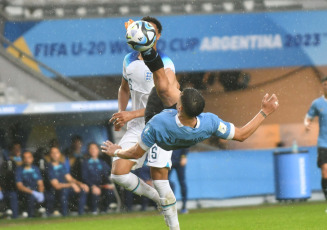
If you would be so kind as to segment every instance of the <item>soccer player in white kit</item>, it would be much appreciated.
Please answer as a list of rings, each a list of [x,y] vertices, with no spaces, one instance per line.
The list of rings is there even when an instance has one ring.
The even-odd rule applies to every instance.
[[[110,121],[114,123],[116,132],[127,123],[127,131],[118,144],[124,149],[128,149],[136,144],[145,126],[144,114],[149,95],[154,85],[153,78],[153,74],[145,64],[139,52],[134,51],[125,56],[123,64],[123,77],[121,85],[119,89],[118,96],[119,111],[113,115]],[[114,157],[112,166],[111,179],[116,183],[122,186],[126,189],[136,194],[145,196],[155,201],[159,205],[165,201],[160,200],[160,195],[161,183],[154,181],[155,189],[147,184],[130,171],[142,167],[146,156],[146,153],[141,159],[122,159],[118,157]],[[172,151],[167,151],[162,149],[155,144],[149,151],[149,159],[147,165],[151,167],[160,168],[171,168],[171,158]],[[173,62],[165,54],[160,53],[164,64],[164,68],[170,81],[175,87],[179,86],[175,76],[175,68]],[[157,40],[160,38],[162,27],[159,21],[151,17],[145,17],[141,19],[150,22],[156,30]],[[125,111],[129,100],[129,96],[131,96],[132,104],[132,111]],[[164,214],[168,226],[169,224],[169,218]],[[156,50],[156,42],[154,47]]]

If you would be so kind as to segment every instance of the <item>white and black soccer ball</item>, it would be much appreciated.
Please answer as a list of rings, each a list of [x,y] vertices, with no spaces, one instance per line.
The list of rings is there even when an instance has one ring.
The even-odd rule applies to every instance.
[[[156,40],[156,34],[155,29],[149,22],[143,21],[134,21],[127,29],[126,36],[127,44],[133,49],[140,52],[147,50],[153,46]]]

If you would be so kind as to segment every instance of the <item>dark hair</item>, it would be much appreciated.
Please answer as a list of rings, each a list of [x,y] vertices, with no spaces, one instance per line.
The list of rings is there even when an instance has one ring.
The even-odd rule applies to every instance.
[[[326,81],[327,81],[327,76],[326,76],[322,78],[321,81],[322,83]]]
[[[162,30],[162,26],[158,19],[155,18],[150,16],[146,16],[141,19],[142,20],[148,22],[154,23],[156,26],[158,30],[159,34],[161,34]]]
[[[203,97],[199,91],[193,88],[187,88],[183,90],[181,94],[181,101],[183,108],[185,114],[190,117],[194,117],[197,116],[202,113],[205,106],[205,101]]]
[[[59,143],[57,139],[55,138],[54,138],[49,141],[49,145],[50,149],[52,147],[58,147],[59,149]]]
[[[83,141],[82,137],[78,135],[74,135],[73,137],[72,135],[71,142],[74,143],[77,141],[83,142]]]
[[[11,143],[10,146],[10,150],[13,150],[14,146],[19,145],[21,146],[19,147],[22,147],[20,142],[16,141],[15,141]]]

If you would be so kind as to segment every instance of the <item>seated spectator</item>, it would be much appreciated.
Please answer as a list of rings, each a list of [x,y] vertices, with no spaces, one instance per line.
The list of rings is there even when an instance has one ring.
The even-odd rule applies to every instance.
[[[68,171],[74,178],[78,180],[82,180],[81,175],[81,170],[80,170],[83,159],[82,146],[83,148],[83,141],[81,136],[76,135],[72,137],[71,141],[71,145],[64,151],[66,159],[65,161],[65,165]]]
[[[11,145],[10,150],[9,156],[5,160],[1,166],[0,173],[0,185],[2,188],[3,193],[6,206],[10,209],[12,214],[12,218],[17,218],[19,214],[18,211],[19,210],[18,205],[18,196],[16,184],[15,179],[15,175],[16,167],[22,165],[21,154],[21,144],[16,142]]]
[[[16,183],[19,193],[19,197],[27,210],[28,217],[35,217],[35,207],[36,203],[42,203],[44,200],[44,186],[42,178],[39,169],[33,165],[33,156],[31,152],[27,151],[23,153],[23,165],[17,168],[15,174]]]
[[[70,198],[73,196],[78,199],[78,212],[81,216],[84,212],[84,208],[86,201],[86,195],[89,191],[89,187],[85,184],[75,179],[68,173],[66,168],[63,163],[60,162],[61,156],[60,150],[56,147],[52,147],[49,153],[51,162],[48,166],[48,176],[52,187],[50,191],[46,191],[46,196],[47,202],[46,206],[47,210],[47,214],[50,215],[53,213],[55,203],[57,198],[59,199],[61,207],[61,214],[66,217],[68,213],[68,205],[71,200]]]
[[[49,191],[52,187],[50,181],[49,182],[48,177],[47,172],[48,174],[47,166],[50,161],[48,154],[48,150],[47,149],[43,147],[39,147],[34,154],[34,160],[33,164],[39,168],[44,183],[45,191]],[[40,214],[44,215],[46,210],[45,209],[45,203],[43,203],[41,208],[39,210]]]
[[[151,186],[153,186],[150,174],[150,167],[149,167],[145,165],[141,168],[139,168],[133,171],[133,173],[143,180],[148,184]],[[135,194],[127,190],[125,190],[125,205],[127,209],[128,212],[133,211],[133,204],[135,204]],[[144,196],[141,196],[139,200],[139,201],[141,204],[141,211],[146,211],[147,208],[149,204],[150,199]]]
[[[96,143],[90,143],[88,146],[88,153],[90,157],[89,159],[84,161],[82,168],[82,173],[83,181],[89,186],[91,191],[90,194],[90,208],[93,214],[97,214],[99,207],[99,203],[100,199],[102,200],[101,205],[100,211],[107,212],[109,205],[111,201],[114,197],[114,185],[110,182],[109,178],[111,169],[104,161],[99,158],[100,149]]]

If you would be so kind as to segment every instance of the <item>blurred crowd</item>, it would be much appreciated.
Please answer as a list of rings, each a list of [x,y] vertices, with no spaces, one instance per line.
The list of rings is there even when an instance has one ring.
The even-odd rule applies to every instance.
[[[142,198],[135,198],[133,194],[124,190],[122,195],[119,187],[118,190],[110,180],[111,162],[111,158],[101,153],[99,146],[94,142],[88,143],[85,154],[82,150],[83,142],[81,137],[76,135],[72,137],[70,146],[62,152],[57,140],[52,140],[47,147],[42,147],[33,152],[26,150],[23,151],[20,143],[13,143],[7,151],[2,151],[0,158],[0,212],[3,217],[7,218],[30,217],[43,216],[41,217],[54,216],[81,215],[88,213],[95,215],[102,213],[107,213],[119,210],[117,206],[122,196],[126,211],[132,211],[136,201],[142,205],[141,210],[145,210],[149,204],[149,200]],[[149,168],[144,167],[134,172],[151,185]]]

